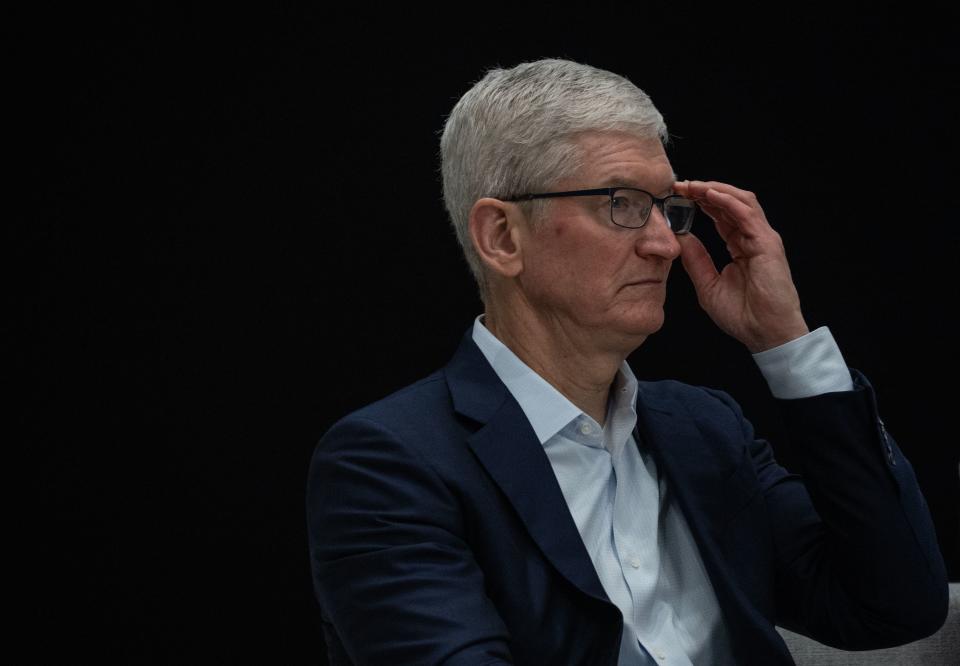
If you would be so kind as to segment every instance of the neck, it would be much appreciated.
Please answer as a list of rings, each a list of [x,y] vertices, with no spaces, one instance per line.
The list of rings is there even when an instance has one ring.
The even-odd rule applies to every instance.
[[[584,331],[561,318],[544,316],[529,308],[512,308],[488,302],[484,318],[485,327],[527,365],[585,413],[602,425],[605,421],[608,399],[611,386],[622,363],[632,349],[609,347],[597,344],[596,336]]]

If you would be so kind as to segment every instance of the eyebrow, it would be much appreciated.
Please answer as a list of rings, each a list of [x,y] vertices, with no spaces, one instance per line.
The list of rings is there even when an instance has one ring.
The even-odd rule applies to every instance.
[[[603,181],[601,187],[625,187],[647,191],[646,188],[629,178],[625,178],[617,176],[612,176]],[[670,185],[658,192],[652,192],[655,196],[662,197],[673,193],[673,187],[677,180],[675,172],[672,176]]]

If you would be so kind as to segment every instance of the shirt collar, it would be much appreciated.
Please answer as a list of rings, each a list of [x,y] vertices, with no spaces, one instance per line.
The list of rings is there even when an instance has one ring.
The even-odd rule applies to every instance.
[[[481,315],[475,319],[472,336],[475,342],[498,376],[516,400],[533,428],[542,446],[574,420],[580,417],[591,418],[522,361],[484,326]],[[624,361],[613,384],[607,418],[608,423],[626,410],[632,413],[637,394],[638,383],[630,368]]]

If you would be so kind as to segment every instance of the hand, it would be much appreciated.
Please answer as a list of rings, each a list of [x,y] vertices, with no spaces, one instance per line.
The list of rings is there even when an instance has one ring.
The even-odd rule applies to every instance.
[[[719,272],[701,241],[693,233],[677,236],[682,249],[681,260],[694,285],[700,305],[721,329],[744,344],[753,353],[769,349],[799,337],[809,332],[801,312],[799,297],[793,282],[780,235],[771,228],[754,194],[720,182],[678,181],[673,189],[676,193],[695,200],[702,210],[714,220],[717,231],[725,242],[732,261]]]

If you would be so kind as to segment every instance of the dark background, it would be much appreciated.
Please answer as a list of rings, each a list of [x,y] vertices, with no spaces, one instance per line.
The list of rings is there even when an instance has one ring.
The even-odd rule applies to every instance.
[[[757,192],[773,225],[783,234],[810,326],[829,325],[849,363],[872,378],[887,425],[915,466],[954,579],[958,581],[958,450],[955,429],[958,228],[956,209],[958,54],[954,15],[913,4],[908,12],[864,4],[843,14],[798,5],[711,14],[639,4],[600,3],[575,11],[462,6],[466,18],[441,22],[428,8],[357,11],[341,16],[315,6],[200,10],[139,1],[117,11],[42,7],[12,19],[7,99],[14,208],[6,230],[12,329],[12,421],[20,435],[11,444],[13,480],[26,484],[12,506],[19,556],[15,577],[24,589],[21,633],[35,661],[324,663],[305,540],[304,485],[312,446],[335,419],[432,371],[445,362],[481,307],[443,212],[437,168],[438,135],[447,111],[486,68],[549,56],[572,58],[624,74],[652,95],[674,136],[668,151],[680,177],[724,180]],[[670,286],[665,327],[630,358],[641,378],[671,377],[726,389],[737,397],[761,434],[777,442],[779,427],[761,377],[744,349],[715,329],[699,310],[679,265]],[[701,223],[700,233],[721,257],[714,233]]]

